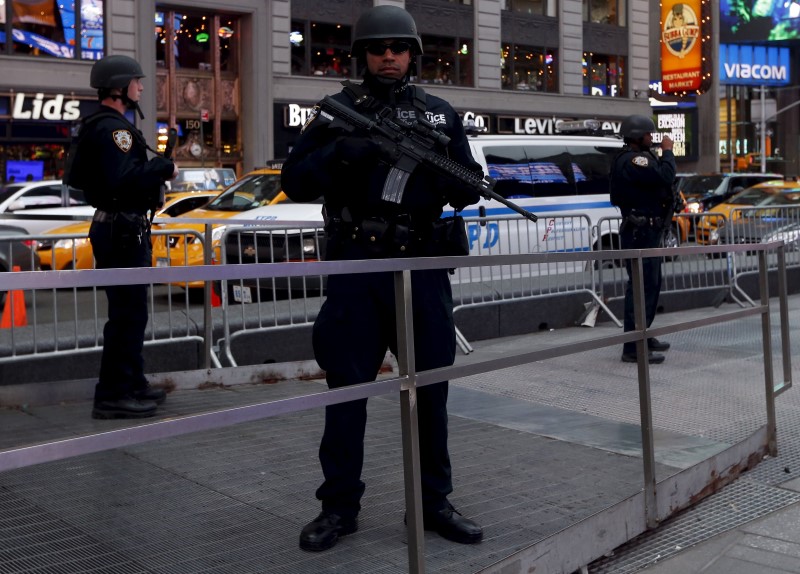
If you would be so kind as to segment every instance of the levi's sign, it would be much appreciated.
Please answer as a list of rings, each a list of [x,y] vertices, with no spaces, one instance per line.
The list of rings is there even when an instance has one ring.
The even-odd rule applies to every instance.
[[[719,46],[720,62],[720,83],[735,85],[790,85],[790,62],[789,55],[790,51],[788,47],[775,47],[740,45],[727,45],[723,44]]]

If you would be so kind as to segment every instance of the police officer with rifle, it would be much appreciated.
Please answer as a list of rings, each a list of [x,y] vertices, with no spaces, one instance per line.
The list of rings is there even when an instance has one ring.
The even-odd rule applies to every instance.
[[[672,139],[665,135],[661,143],[662,154],[660,159],[653,152],[652,133],[656,131],[652,118],[639,115],[632,115],[623,120],[620,131],[626,145],[615,158],[612,165],[610,190],[611,202],[621,209],[620,244],[622,249],[648,249],[661,247],[665,229],[670,225],[675,202],[672,186],[676,171]],[[646,327],[650,327],[654,319],[662,283],[661,257],[643,258],[643,278]],[[624,309],[624,328],[625,332],[635,330],[631,261],[626,259],[628,278],[625,292]],[[650,337],[647,342],[648,362],[652,364],[662,363],[666,357],[660,353],[669,350],[670,344]],[[621,358],[622,362],[637,362],[636,342],[625,342]]]
[[[134,110],[143,118],[138,103],[143,90],[142,81],[144,74],[138,62],[127,56],[114,55],[105,57],[93,65],[89,84],[98,91],[99,111],[83,119],[70,150],[65,178],[68,185],[84,191],[86,198],[96,209],[89,233],[97,269],[147,267],[152,265],[149,212],[154,212],[163,200],[163,183],[179,174],[176,166],[169,158],[156,154],[148,160],[148,146],[142,134],[124,115],[127,110]],[[162,390],[151,386],[145,377],[142,353],[145,329],[148,321],[147,285],[120,285],[105,287],[108,303],[108,320],[105,325],[99,381],[96,385],[92,417],[102,419],[151,417],[167,394]]]
[[[352,54],[366,64],[363,83],[343,82],[344,89],[329,99],[357,114],[348,121],[335,121],[330,106],[317,105],[282,169],[283,190],[295,201],[311,201],[323,195],[328,259],[340,260],[469,254],[463,220],[457,215],[441,218],[446,203],[459,210],[478,201],[484,179],[480,166],[473,160],[459,116],[447,102],[409,84],[409,65],[423,49],[413,17],[404,9],[386,5],[367,10],[356,22]],[[397,351],[393,278],[389,272],[330,276],[327,285],[327,298],[312,329],[315,358],[324,371],[331,389],[375,380],[387,350]],[[327,406],[324,431],[319,454],[325,480],[316,493],[323,511],[301,530],[300,547],[308,551],[321,551],[333,547],[340,537],[355,532],[365,483],[361,480],[367,399]],[[476,523],[460,515],[447,498],[452,491],[451,467],[447,441],[447,381],[417,389],[424,526],[455,542],[468,544],[480,542],[484,533]],[[453,365],[456,347],[451,288],[447,269],[412,272],[412,292],[416,370],[426,370]],[[461,178],[422,161],[419,153],[403,153],[384,138],[373,135],[367,125],[355,126],[361,116],[405,126],[410,134],[420,127],[418,144],[462,167]],[[442,136],[429,137],[431,127]]]

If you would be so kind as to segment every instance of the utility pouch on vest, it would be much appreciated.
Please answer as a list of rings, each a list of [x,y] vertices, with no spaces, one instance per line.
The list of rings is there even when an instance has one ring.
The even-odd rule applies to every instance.
[[[410,225],[398,222],[394,227],[394,231],[392,238],[393,251],[395,256],[411,256],[410,247],[412,233]]]
[[[361,226],[357,233],[360,233],[362,243],[369,252],[374,255],[386,255],[386,244],[387,234],[390,228],[390,224],[383,218],[366,218],[361,222]]]
[[[454,216],[436,220],[433,224],[432,242],[433,250],[433,255],[440,256],[464,256],[469,255],[469,241],[464,220],[461,216]]]

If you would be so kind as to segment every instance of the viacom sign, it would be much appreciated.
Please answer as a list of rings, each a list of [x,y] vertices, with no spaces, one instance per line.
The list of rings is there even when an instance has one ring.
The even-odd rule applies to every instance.
[[[790,85],[790,51],[788,47],[774,47],[742,45],[731,45],[721,44],[719,48],[720,62],[720,83],[734,85]]]

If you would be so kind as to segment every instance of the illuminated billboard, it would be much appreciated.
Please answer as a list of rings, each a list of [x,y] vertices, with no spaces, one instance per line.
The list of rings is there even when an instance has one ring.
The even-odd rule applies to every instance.
[[[690,92],[699,93],[706,90],[710,84],[711,74],[710,42],[706,41],[710,27],[710,18],[706,17],[707,3],[702,0],[686,0],[682,1],[664,0],[661,5],[661,78],[662,88],[665,93],[677,93],[684,94]]]
[[[653,137],[654,143],[660,143],[664,135],[668,135],[674,142],[673,152],[677,161],[696,161],[699,155],[697,145],[697,109],[687,110],[672,109],[674,110],[654,111],[654,122],[657,130]]]
[[[753,2],[743,2],[739,0],[720,0],[720,42],[727,43],[764,42],[794,40],[800,39],[800,0],[757,0]]]
[[[791,81],[790,48],[782,46],[768,46],[734,45],[721,44],[719,48],[720,70],[720,83],[738,85],[767,85],[772,86],[789,85]]]

